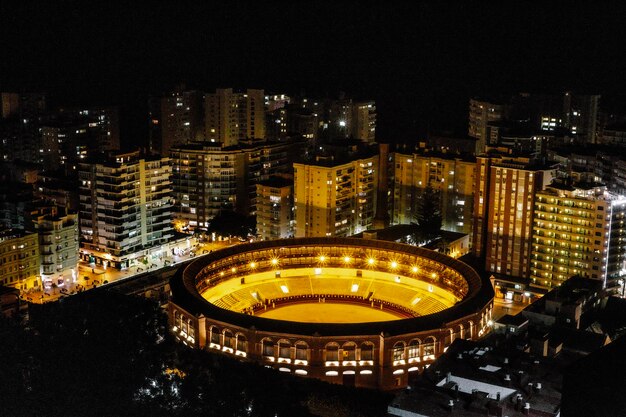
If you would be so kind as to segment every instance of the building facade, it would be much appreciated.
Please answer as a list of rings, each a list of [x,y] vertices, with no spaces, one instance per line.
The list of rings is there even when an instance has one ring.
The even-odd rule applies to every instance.
[[[550,288],[560,285],[572,276],[577,275],[602,281],[604,285],[616,286],[616,280],[625,274],[624,268],[626,242],[622,243],[622,239],[626,237],[626,230],[624,224],[624,208],[626,199],[608,193],[605,187],[594,186],[576,187],[553,184],[544,191],[537,193],[535,205],[531,265],[531,285],[544,288]]]
[[[172,192],[171,183],[171,167],[169,158],[153,157],[144,159],[138,151],[124,154],[120,153],[106,160],[85,162],[79,165],[80,219],[81,255],[84,259],[100,265],[124,269],[137,260],[155,251],[160,251],[160,247],[173,238],[171,207]]]
[[[234,211],[246,198],[245,176],[246,154],[239,149],[228,150],[214,145],[206,143],[176,147],[171,150],[172,166],[172,184],[175,202],[174,207],[174,216],[178,228],[187,228],[191,229],[208,227],[210,220],[222,211]]]
[[[42,283],[46,286],[53,283],[57,285],[63,285],[70,282],[75,282],[78,275],[78,259],[79,250],[78,227],[78,214],[64,214],[62,215],[52,215],[38,216],[35,220],[34,226],[39,236],[39,251],[41,268],[40,272]]]
[[[474,197],[474,230],[473,249],[475,256],[485,256],[485,269],[490,272],[520,278],[529,278],[530,272],[531,241],[533,226],[532,222],[534,207],[535,195],[546,187],[552,180],[554,169],[552,165],[544,164],[520,157],[495,156],[489,159],[478,157],[477,176],[477,191]]]
[[[468,134],[477,140],[475,152],[477,155],[483,152],[489,140],[489,123],[501,120],[505,117],[506,106],[503,104],[477,99],[470,99],[469,106],[469,121]]]
[[[373,143],[377,140],[375,136],[376,130],[376,109],[375,102],[371,101],[366,102],[358,102],[352,103],[351,132],[352,137],[363,141],[367,143]]]
[[[295,237],[318,237],[349,236],[361,232],[370,228],[375,214],[378,180],[378,155],[343,163],[327,160],[309,164],[299,163],[294,163],[294,181]]]
[[[278,177],[273,177],[268,180],[260,182],[256,186],[257,193],[256,202],[256,215],[257,235],[263,240],[270,240],[290,237],[294,235],[293,224],[293,179],[289,179]]]
[[[409,155],[397,153],[392,153],[393,180],[392,224],[409,224],[416,221],[416,214],[418,210],[420,198],[425,188],[430,187],[440,192],[441,199],[442,229],[462,233],[471,234],[472,228],[473,199],[476,167],[475,161],[442,154],[422,154],[414,153]]]
[[[290,163],[300,155],[305,144],[302,140],[290,140],[281,142],[260,142],[255,144],[226,147],[222,147],[216,143],[206,142],[173,148],[171,152],[173,170],[172,181],[175,199],[175,217],[182,228],[206,228],[212,218],[216,216],[222,211],[235,211],[244,215],[254,215],[256,211],[257,183],[269,179],[271,175],[281,174],[290,172]]]
[[[160,103],[160,136],[160,146],[156,147],[155,151],[166,157],[173,146],[191,143],[199,141],[203,138],[203,113],[202,102],[203,98],[201,93],[195,90],[187,91],[182,86],[161,98]]]
[[[41,289],[39,247],[37,234],[16,230],[6,229],[0,233],[0,285],[12,287],[22,291]]]
[[[238,93],[230,89],[218,89],[213,93],[206,93],[205,98],[205,139],[211,142],[219,142],[225,147],[233,146],[246,139],[265,139],[265,98],[263,90],[255,89],[247,89],[245,93]]]

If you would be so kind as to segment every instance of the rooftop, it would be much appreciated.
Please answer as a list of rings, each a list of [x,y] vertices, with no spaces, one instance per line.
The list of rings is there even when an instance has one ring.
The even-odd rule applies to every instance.
[[[420,415],[432,417],[447,416],[504,415],[515,417],[524,415],[524,406],[528,403],[531,411],[546,416],[556,416],[560,407],[563,370],[580,356],[564,353],[555,358],[537,357],[514,348],[488,346],[486,342],[475,342],[457,339],[440,358],[427,369],[410,389],[399,394],[389,406],[399,410],[406,410]],[[396,411],[390,410],[388,415],[403,415]]]

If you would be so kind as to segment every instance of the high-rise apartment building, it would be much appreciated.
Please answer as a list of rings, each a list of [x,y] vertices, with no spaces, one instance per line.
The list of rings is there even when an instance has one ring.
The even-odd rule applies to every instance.
[[[293,179],[274,176],[268,180],[262,181],[256,185],[257,194],[256,201],[256,216],[257,234],[264,240],[271,240],[293,236]]]
[[[578,137],[582,143],[591,144],[598,143],[597,132],[597,126],[599,105],[600,95],[581,95],[570,92],[566,92],[563,97],[563,123],[565,127],[571,130],[572,134]]]
[[[60,109],[59,114],[65,118],[79,122],[86,122],[89,129],[92,131],[90,140],[93,142],[89,144],[89,149],[98,152],[115,151],[120,149],[119,114],[119,109],[116,107],[94,107],[86,108],[82,107],[80,108]]]
[[[156,143],[155,152],[168,157],[169,151],[172,147],[191,143],[203,140],[204,129],[203,122],[203,98],[201,93],[194,90],[186,91],[182,85],[174,91],[162,97],[160,101],[160,143]]]
[[[66,171],[74,171],[76,163],[96,154],[109,151],[119,150],[119,124],[117,108],[99,108],[81,109],[62,109],[58,112],[51,115],[41,122],[41,143],[38,153],[39,161],[46,170],[53,170],[64,167]]]
[[[216,144],[204,143],[181,146],[172,148],[170,153],[172,160],[172,184],[175,202],[174,207],[174,217],[178,227],[195,229],[196,227],[207,228],[210,220],[222,211],[235,211],[239,205],[245,207],[246,192],[245,181],[246,154],[240,149],[224,149]]]
[[[39,237],[39,251],[41,268],[40,272],[42,281],[44,285],[48,284],[63,285],[67,283],[75,281],[78,275],[78,258],[79,250],[78,227],[78,214],[59,214],[52,214],[40,216],[34,219],[34,225]]]
[[[265,98],[263,90],[249,89],[244,93],[238,93],[229,88],[227,89],[218,89],[213,93],[205,93],[205,140],[212,142],[219,142],[225,147],[237,145],[241,141],[256,139],[265,139],[266,135],[265,120]]]
[[[455,155],[449,155],[438,153],[414,153],[409,155],[396,152],[392,154],[393,180],[392,224],[409,224],[416,221],[416,215],[419,209],[419,201],[424,190],[429,186],[440,192],[441,200],[442,228],[446,230],[471,234],[472,228],[473,200],[476,164],[473,159],[463,159]]]
[[[378,176],[378,154],[342,163],[329,158],[323,159],[319,158],[316,162],[294,164],[295,237],[332,236],[349,236],[364,231],[371,227],[375,213]]]
[[[489,101],[474,99],[470,99],[469,106],[469,121],[468,134],[477,140],[475,152],[477,155],[484,152],[489,139],[489,123],[501,120],[505,117],[506,105]]]
[[[18,230],[4,229],[0,234],[0,285],[16,288],[21,291],[32,290],[41,288],[40,273],[40,266],[38,236],[36,233],[31,233]]]
[[[626,227],[625,223],[626,198],[607,192],[605,186],[589,185],[570,186],[554,183],[536,195],[533,219],[533,230],[530,285],[544,288],[551,288],[559,285],[571,277],[577,275],[602,281],[606,285],[615,286],[617,279],[626,274]]]
[[[535,195],[549,184],[553,178],[554,166],[527,158],[504,155],[494,155],[488,158],[484,157],[477,158],[476,183],[476,191],[474,197],[474,220],[473,249],[475,256],[485,256],[485,269],[491,272],[519,278],[529,278],[530,271],[531,244]]]
[[[172,180],[175,199],[175,217],[182,227],[207,228],[210,220],[222,211],[235,211],[244,215],[254,215],[256,210],[257,184],[275,174],[288,173],[291,169],[290,165],[302,152],[305,142],[298,139],[280,142],[261,142],[256,144],[226,147],[222,147],[215,143],[206,142],[173,148],[171,152],[173,171]]]
[[[2,120],[0,120],[0,157],[5,161],[17,159],[30,162],[39,163],[40,159],[41,139],[39,130],[42,117],[46,109],[46,98],[44,94],[38,93],[0,93],[0,98],[2,109]]]
[[[369,101],[365,102],[356,102],[352,103],[351,130],[351,134],[353,138],[361,140],[367,143],[374,143],[376,140],[375,136],[376,128],[376,107],[374,101]]]
[[[172,239],[171,197],[172,198],[170,159],[163,157],[143,157],[137,152],[119,153],[103,160],[82,162],[79,166],[80,218],[80,230],[82,253],[83,258],[101,265],[124,269],[153,250],[159,251],[161,246]]]

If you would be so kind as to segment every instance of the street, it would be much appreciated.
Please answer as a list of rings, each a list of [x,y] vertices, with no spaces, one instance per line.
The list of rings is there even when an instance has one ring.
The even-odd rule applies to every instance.
[[[200,257],[216,250],[241,243],[236,239],[199,243],[193,237],[190,241],[189,246],[181,249],[189,249],[184,256],[171,255],[156,259],[147,264],[140,263],[131,266],[124,270],[109,268],[104,269],[101,265],[95,267],[84,261],[79,261],[78,270],[75,279],[67,278],[62,285],[54,285],[41,291],[33,291],[19,295],[23,300],[34,303],[43,303],[56,301],[60,298],[72,295],[120,280],[128,279],[148,271],[156,271],[168,266],[177,264],[195,257]]]

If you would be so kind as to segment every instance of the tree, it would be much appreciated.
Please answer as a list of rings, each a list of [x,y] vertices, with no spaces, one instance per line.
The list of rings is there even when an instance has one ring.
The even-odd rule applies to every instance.
[[[249,216],[247,217],[233,211],[224,211],[212,219],[207,231],[208,234],[215,233],[219,236],[233,236],[247,238],[249,234],[254,234],[256,227],[256,220],[254,216]]]
[[[420,196],[415,214],[415,219],[420,228],[421,235],[418,240],[424,240],[429,241],[439,236],[442,225],[441,200],[441,195],[440,191],[433,189],[429,184],[424,190]]]

